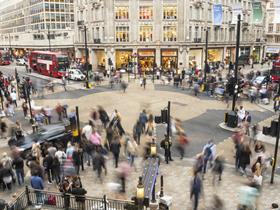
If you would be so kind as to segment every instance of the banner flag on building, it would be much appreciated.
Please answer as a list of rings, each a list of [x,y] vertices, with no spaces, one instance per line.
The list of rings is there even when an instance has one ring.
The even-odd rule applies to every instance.
[[[222,4],[214,4],[213,7],[213,25],[217,26],[221,26],[222,25],[223,17]]]
[[[261,2],[254,2],[252,3],[253,13],[253,23],[258,24],[262,23],[263,19],[262,5]]]
[[[274,3],[274,21],[272,22],[276,23],[280,23],[280,0],[275,0]]]
[[[230,23],[235,24],[237,24],[238,17],[239,13],[241,16],[241,20],[243,19],[242,16],[242,4],[240,3],[236,3],[238,4],[233,4],[232,7],[232,22]]]

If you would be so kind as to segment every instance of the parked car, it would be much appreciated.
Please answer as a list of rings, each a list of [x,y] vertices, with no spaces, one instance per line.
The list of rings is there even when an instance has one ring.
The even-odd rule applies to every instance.
[[[28,64],[27,60],[24,59],[24,58],[20,58],[16,60],[16,65],[20,66],[24,66]]]
[[[77,80],[75,81],[79,80],[81,81],[85,79],[87,77],[78,69],[69,69],[67,72],[67,77],[72,80]]]
[[[72,139],[72,134],[71,130],[67,128],[68,127],[63,124],[51,124],[53,125],[49,125],[41,126],[39,129],[37,133],[29,134],[31,135],[22,136],[21,138],[17,139],[10,139],[8,143],[10,147],[14,145],[15,146],[17,146],[22,153],[23,157],[26,157],[32,147],[33,143],[37,143],[42,144],[48,142],[52,142],[57,145],[59,144],[65,146],[66,146],[68,141]]]

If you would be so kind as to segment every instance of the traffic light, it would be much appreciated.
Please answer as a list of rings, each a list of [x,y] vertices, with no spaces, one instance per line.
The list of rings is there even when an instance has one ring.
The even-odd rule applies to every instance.
[[[19,83],[18,85],[18,89],[20,98],[22,98],[26,100],[27,100],[27,94],[26,90],[25,85],[24,83]]]
[[[162,111],[161,109],[161,119],[162,123],[167,123],[168,121],[168,113],[167,109],[163,109]]]

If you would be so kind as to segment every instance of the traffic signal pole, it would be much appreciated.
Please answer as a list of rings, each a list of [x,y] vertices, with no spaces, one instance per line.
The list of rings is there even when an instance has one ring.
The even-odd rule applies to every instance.
[[[237,78],[238,68],[239,54],[240,38],[240,34],[241,20],[241,16],[239,13],[238,18],[237,27],[237,31],[236,48],[236,53],[235,62],[234,79],[234,89],[232,105],[232,111],[235,111],[235,105],[237,97],[237,93],[238,95],[236,88],[237,83],[238,79]]]
[[[205,51],[205,59],[204,74],[204,82],[206,83],[207,70],[208,66],[208,29],[206,29],[206,36]]]
[[[168,140],[170,137],[170,109],[171,103],[172,102],[168,101],[167,114],[167,134]]]
[[[89,55],[87,43],[87,28],[85,24],[84,27],[84,34],[85,44],[84,42],[85,46],[85,53],[86,59],[85,63],[86,75],[86,88],[89,88],[89,70],[88,66],[89,67],[88,63]]]

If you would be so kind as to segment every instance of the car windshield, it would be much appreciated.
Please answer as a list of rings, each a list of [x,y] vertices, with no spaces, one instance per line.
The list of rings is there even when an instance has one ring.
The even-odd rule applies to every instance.
[[[62,72],[66,71],[67,68],[69,68],[69,61],[68,57],[64,56],[59,56],[58,58],[57,56],[58,64],[58,71],[64,71]]]

